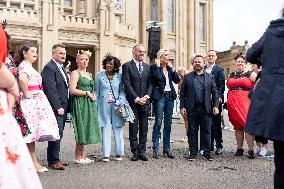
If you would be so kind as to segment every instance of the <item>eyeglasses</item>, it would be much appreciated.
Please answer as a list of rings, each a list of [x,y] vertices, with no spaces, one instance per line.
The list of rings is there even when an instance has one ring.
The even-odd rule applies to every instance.
[[[142,53],[146,53],[146,51],[138,50],[134,50],[137,52]]]
[[[247,62],[244,61],[236,61],[237,64],[243,64]]]

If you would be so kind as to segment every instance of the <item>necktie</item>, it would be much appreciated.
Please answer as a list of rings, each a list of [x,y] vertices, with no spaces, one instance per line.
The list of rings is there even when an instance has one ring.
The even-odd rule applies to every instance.
[[[142,62],[140,62],[139,65],[139,69],[138,70],[140,75],[142,75],[142,70],[143,72],[142,67]]]

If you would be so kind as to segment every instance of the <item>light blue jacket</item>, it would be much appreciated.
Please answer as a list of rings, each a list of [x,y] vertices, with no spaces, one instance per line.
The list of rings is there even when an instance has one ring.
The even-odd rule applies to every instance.
[[[105,71],[104,71],[97,73],[95,81],[96,91],[97,105],[98,119],[100,128],[101,127],[103,127],[107,125],[113,124],[114,127],[121,127],[125,125],[125,120],[121,117],[117,115],[116,116],[114,105],[113,103],[110,104],[108,103],[109,99],[109,94],[111,90],[110,84]],[[122,77],[121,73],[115,73],[115,74],[112,81],[111,82],[115,98],[119,100],[120,102],[121,103],[128,104],[125,94],[122,82]]]

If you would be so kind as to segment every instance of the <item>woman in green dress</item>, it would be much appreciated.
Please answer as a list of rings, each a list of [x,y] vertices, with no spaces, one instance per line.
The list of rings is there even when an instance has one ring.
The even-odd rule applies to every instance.
[[[86,69],[88,67],[89,59],[92,54],[88,51],[79,50],[76,59],[78,69],[73,71],[70,76],[70,92],[72,96],[72,100],[71,107],[72,124],[74,128],[75,137],[76,141],[75,156],[74,163],[79,164],[83,164],[92,163],[95,161],[86,157],[86,154],[84,149],[84,145],[89,144],[97,144],[101,142],[96,107],[96,96],[93,90],[94,82],[91,73],[87,72]]]

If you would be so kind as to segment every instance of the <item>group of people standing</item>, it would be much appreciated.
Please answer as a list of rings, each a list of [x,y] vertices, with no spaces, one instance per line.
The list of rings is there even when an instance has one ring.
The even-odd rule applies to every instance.
[[[7,36],[0,27],[0,73],[1,77],[0,104],[0,151],[7,156],[1,156],[0,163],[5,170],[0,172],[0,186],[17,185],[23,185],[24,181],[14,182],[10,179],[2,179],[6,176],[2,173],[21,174],[21,178],[29,180],[33,183],[27,188],[42,188],[35,171],[44,172],[49,170],[38,163],[36,156],[35,142],[48,141],[47,154],[48,167],[58,170],[64,170],[68,163],[60,161],[60,142],[62,138],[67,113],[70,108],[76,143],[74,164],[85,164],[95,162],[88,158],[84,149],[84,145],[102,143],[103,161],[109,162],[111,152],[111,131],[115,139],[115,160],[122,160],[124,153],[123,127],[126,119],[117,114],[117,106],[124,104],[129,105],[135,117],[133,121],[129,123],[129,138],[132,155],[131,160],[135,161],[139,160],[148,161],[146,153],[146,147],[148,128],[148,118],[152,102],[155,118],[155,122],[152,134],[152,157],[159,160],[161,129],[164,118],[163,139],[163,155],[173,160],[174,158],[170,145],[170,139],[174,101],[178,97],[173,84],[180,84],[180,112],[187,122],[187,135],[189,147],[189,160],[194,161],[199,151],[204,158],[212,162],[211,152],[214,148],[214,140],[216,144],[216,155],[222,154],[223,146],[221,124],[221,112],[224,101],[225,79],[223,69],[215,63],[217,56],[215,50],[209,50],[206,57],[199,54],[194,55],[192,61],[193,71],[180,77],[169,59],[169,49],[160,49],[154,64],[150,65],[144,63],[145,49],[143,44],[134,45],[132,52],[134,59],[122,65],[122,73],[119,72],[121,64],[119,59],[109,54],[105,56],[102,62],[104,70],[96,74],[95,81],[87,69],[91,55],[89,51],[79,50],[76,56],[77,69],[68,75],[63,65],[66,59],[66,50],[64,44],[55,44],[52,48],[52,58],[44,67],[40,75],[32,66],[38,57],[36,45],[28,43],[22,45],[17,52],[15,60],[7,55]],[[262,37],[248,50],[246,58],[242,53],[235,57],[235,71],[228,76],[227,85],[229,90],[226,104],[230,121],[234,126],[237,145],[236,156],[244,155],[243,142],[245,137],[248,144],[248,157],[254,160],[254,134],[258,137],[257,142],[263,143],[262,147],[266,146],[268,138],[274,141],[275,157],[275,188],[281,188],[284,176],[283,151],[283,117],[281,92],[283,92],[283,37],[284,9],[282,9],[282,18],[272,22]],[[258,69],[254,72],[245,70],[248,61],[262,67],[261,78]],[[200,128],[200,146],[198,149],[198,132]],[[266,154],[260,149],[256,149],[259,155]],[[8,72],[3,63],[6,63],[11,72]],[[11,110],[16,120],[10,115]],[[27,149],[23,146],[27,142]]]

